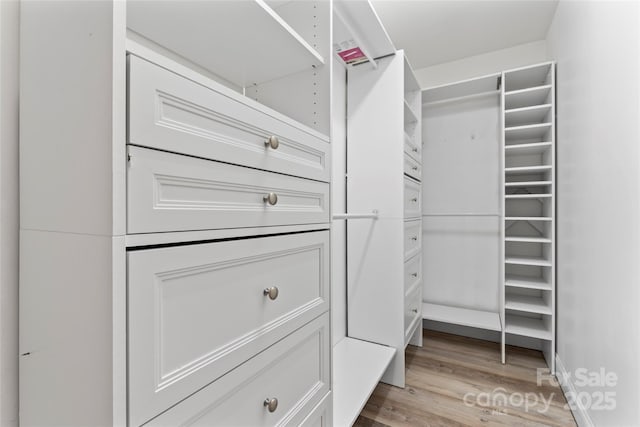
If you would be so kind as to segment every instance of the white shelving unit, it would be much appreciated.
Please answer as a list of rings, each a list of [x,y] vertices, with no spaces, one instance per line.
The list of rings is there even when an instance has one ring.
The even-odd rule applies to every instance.
[[[439,304],[423,303],[423,319],[452,324],[495,331],[503,331],[499,314],[495,312],[469,309]]]
[[[505,342],[510,334],[540,340],[540,344],[551,371],[555,372],[555,186],[555,126],[554,63],[545,63],[528,67],[502,72],[503,149],[504,181],[503,192],[503,222],[504,286],[502,292],[504,326],[502,344],[502,360],[506,361]]]

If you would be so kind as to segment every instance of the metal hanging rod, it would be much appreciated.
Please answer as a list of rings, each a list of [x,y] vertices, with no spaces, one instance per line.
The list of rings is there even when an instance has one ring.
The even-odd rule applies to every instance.
[[[459,217],[499,217],[502,215],[495,213],[434,213],[424,214],[423,213],[422,217],[444,217],[448,216]]]
[[[374,210],[370,213],[349,213],[333,214],[332,218],[335,220],[362,219],[378,219],[378,210]]]

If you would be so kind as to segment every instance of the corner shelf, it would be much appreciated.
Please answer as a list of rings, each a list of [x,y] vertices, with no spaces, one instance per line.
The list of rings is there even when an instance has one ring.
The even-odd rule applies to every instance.
[[[324,65],[325,59],[284,20],[262,0],[227,2],[154,2],[137,0],[127,2],[127,27],[139,35],[156,43],[195,64],[218,75],[241,88],[269,81],[305,70]],[[238,34],[260,34],[260,37],[238,37]],[[189,31],[185,31],[184,26],[174,24],[189,22]]]
[[[334,346],[333,351],[333,426],[352,426],[389,365],[396,352],[395,348],[346,337]]]
[[[552,340],[552,332],[546,328],[542,319],[531,318],[512,314],[507,314],[506,316],[505,329],[505,333],[510,334],[524,336],[546,340]]]
[[[484,311],[450,306],[438,304],[427,303],[423,303],[422,308],[422,315],[423,319],[447,323],[476,328],[497,331],[502,331],[502,327],[499,314],[495,312]]]

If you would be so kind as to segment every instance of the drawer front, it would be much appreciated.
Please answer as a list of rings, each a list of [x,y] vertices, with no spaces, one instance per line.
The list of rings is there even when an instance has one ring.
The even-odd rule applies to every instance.
[[[405,337],[405,345],[409,341],[415,329],[417,323],[421,321],[422,317],[421,308],[422,304],[421,297],[421,287],[419,286],[414,288],[411,292],[405,299],[404,319]]]
[[[206,385],[322,313],[329,309],[329,230],[297,234],[134,251],[128,253],[129,392],[131,425],[139,425]],[[278,294],[265,294],[266,289],[278,288]]]
[[[129,143],[221,161],[328,182],[330,178],[330,144],[305,129],[275,118],[255,107],[246,104],[137,57],[129,55]],[[280,140],[277,149],[265,145],[265,140],[274,135]]]
[[[422,257],[419,253],[407,261],[405,262],[404,277],[404,287],[405,295],[407,295],[409,291],[422,282]]]
[[[412,220],[410,221],[405,221],[404,230],[404,241],[405,261],[411,258],[417,254],[421,251],[422,244],[422,224],[421,220]]]
[[[267,226],[324,223],[329,223],[329,184],[185,156],[131,146],[129,150],[127,209],[127,229],[129,234],[142,233]],[[275,193],[278,201],[273,205],[263,199],[270,193]]]
[[[421,198],[421,188],[420,184],[416,182],[409,178],[405,177],[404,180],[404,212],[405,218],[421,218],[422,211]]]
[[[148,426],[271,426],[280,425],[299,426],[330,390],[330,356],[329,317],[326,313],[290,335],[215,382],[211,384],[150,422]],[[277,406],[272,413],[265,404],[265,399],[277,399]]]
[[[332,398],[332,393],[328,393],[323,399],[300,424],[301,427],[328,427],[333,426]]]
[[[422,150],[420,145],[414,145],[405,135],[404,146],[404,152],[414,159],[417,162],[421,164],[422,162]]]
[[[412,157],[405,153],[404,158],[404,173],[410,176],[419,181],[421,181],[422,175],[422,168],[421,164],[414,159]]]

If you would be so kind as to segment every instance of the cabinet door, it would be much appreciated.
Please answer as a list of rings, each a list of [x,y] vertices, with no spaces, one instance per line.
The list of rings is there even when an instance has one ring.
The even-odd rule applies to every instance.
[[[314,425],[313,421],[323,421],[322,412],[318,413],[316,419],[305,420],[330,390],[330,348],[329,314],[325,314],[290,335],[215,382],[185,400],[150,422],[147,426],[200,426],[204,427],[217,426],[285,426]]]
[[[329,231],[297,234],[134,251],[128,254],[129,396],[131,426],[143,423],[206,385],[322,313],[329,309]]]

